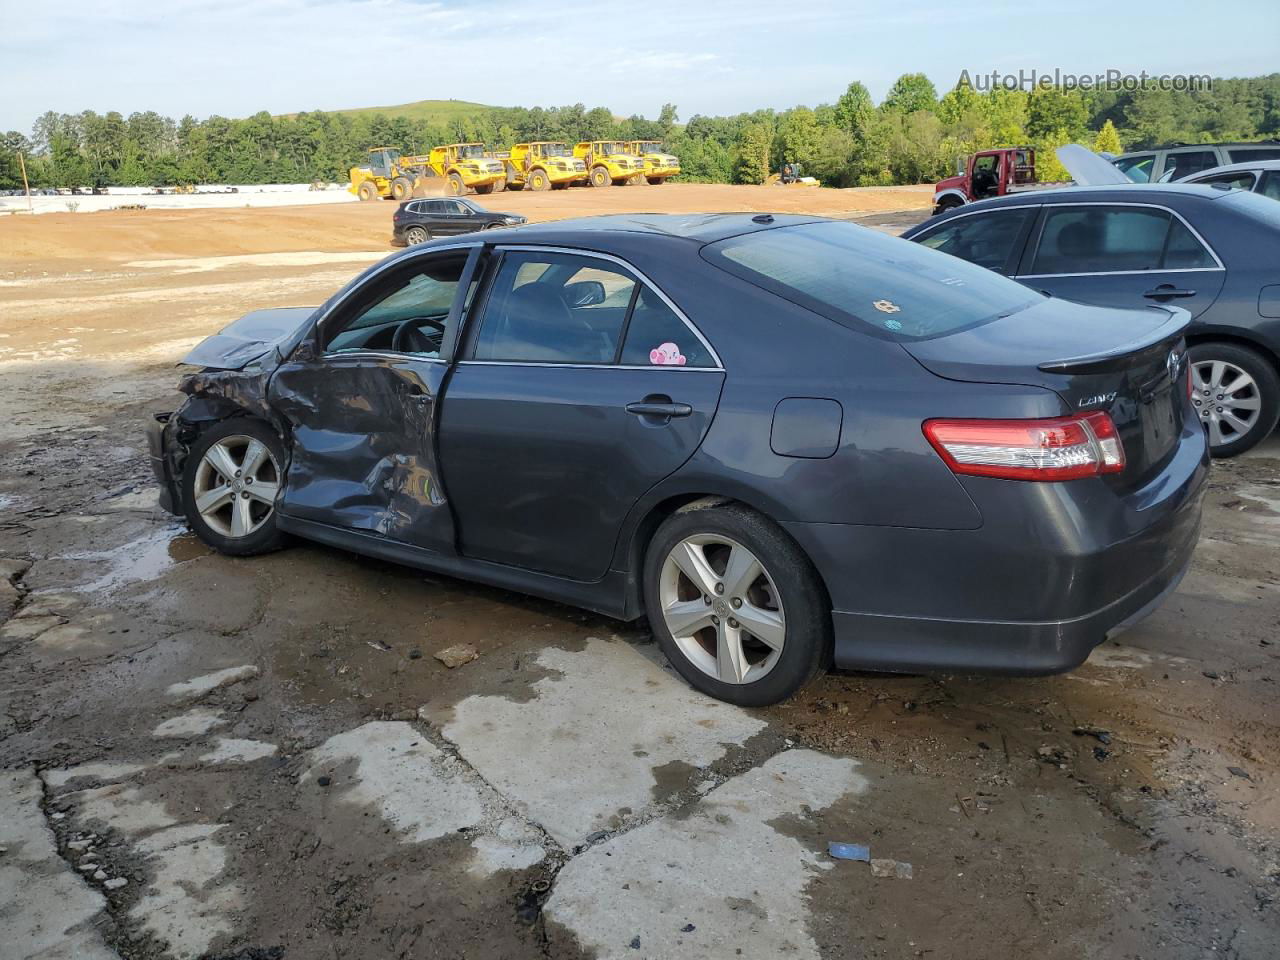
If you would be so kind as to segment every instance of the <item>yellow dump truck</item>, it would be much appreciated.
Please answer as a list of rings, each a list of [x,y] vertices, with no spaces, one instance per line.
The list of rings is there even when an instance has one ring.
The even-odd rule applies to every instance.
[[[492,193],[496,185],[502,182],[506,175],[503,161],[487,156],[484,143],[457,143],[433,148],[427,158],[426,168],[429,174],[447,178],[447,189],[450,194],[456,196],[464,194],[470,189],[481,195]]]
[[[629,154],[621,141],[591,141],[578,143],[574,149],[574,156],[585,163],[589,176],[589,183],[594,186],[624,185],[644,175],[645,164],[642,158]]]
[[[626,141],[624,147],[627,153],[642,160],[644,164],[644,176],[649,184],[657,185],[681,172],[678,158],[664,150],[661,141],[651,140]]]
[[[521,190],[527,185],[533,190],[563,189],[576,182],[584,182],[587,178],[587,169],[584,161],[575,157],[566,143],[553,141],[537,141],[517,144],[512,147],[506,160],[506,188],[510,190]]]

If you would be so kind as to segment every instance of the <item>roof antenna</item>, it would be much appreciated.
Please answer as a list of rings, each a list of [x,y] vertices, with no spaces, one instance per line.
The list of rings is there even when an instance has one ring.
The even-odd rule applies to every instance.
[[[754,216],[751,218],[753,222],[761,224],[768,224],[774,222],[774,217],[770,214],[765,213]]]

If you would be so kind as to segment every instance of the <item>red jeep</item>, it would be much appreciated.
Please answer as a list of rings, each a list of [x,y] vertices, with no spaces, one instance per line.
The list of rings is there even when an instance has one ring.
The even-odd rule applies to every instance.
[[[1035,149],[1026,146],[992,149],[979,152],[969,157],[964,171],[955,176],[943,180],[935,185],[934,214],[939,214],[969,202],[1026,190],[1065,185],[1064,183],[1041,183],[1036,180],[1035,167]]]

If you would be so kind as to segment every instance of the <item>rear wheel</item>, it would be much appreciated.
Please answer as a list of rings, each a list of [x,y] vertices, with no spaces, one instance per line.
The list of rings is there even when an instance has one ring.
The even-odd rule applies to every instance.
[[[495,184],[489,184],[479,185],[474,188],[476,194],[483,195],[487,195],[494,192]]]
[[[659,177],[646,177],[647,183],[651,185],[660,185],[665,182],[665,178]]]
[[[796,544],[771,521],[743,507],[732,505],[681,510],[664,522],[654,536],[646,553],[644,583],[646,611],[653,631],[672,666],[693,686],[719,699],[744,706],[764,706],[787,698],[811,680],[826,665],[831,647],[831,612],[813,567]]]
[[[448,191],[451,195],[456,196],[463,195],[466,191],[466,186],[461,176],[456,173],[451,173],[448,178]]]
[[[594,187],[603,187],[608,186],[611,182],[611,178],[607,169],[602,166],[597,166],[592,169],[590,179],[590,184]]]
[[[215,425],[204,432],[193,445],[183,470],[182,497],[187,519],[200,539],[222,553],[244,556],[268,552],[280,548],[284,538],[277,529],[275,503],[283,481],[284,450],[280,438],[272,428],[261,421],[244,418],[234,418]]]
[[[392,198],[397,201],[402,201],[410,198],[413,193],[413,184],[407,177],[397,177],[391,183],[390,190]]]
[[[373,200],[378,198],[378,192],[375,184],[370,181],[364,181],[359,186],[357,190],[357,196],[362,201],[366,201]]]
[[[1280,418],[1280,377],[1267,359],[1252,349],[1231,343],[1206,342],[1196,344],[1189,350],[1191,385],[1193,406],[1208,433],[1211,455],[1221,458],[1232,457],[1248,450],[1271,434]]]
[[[412,226],[406,229],[405,234],[406,242],[410,245],[416,245],[429,241],[431,237],[427,229],[421,226]]]

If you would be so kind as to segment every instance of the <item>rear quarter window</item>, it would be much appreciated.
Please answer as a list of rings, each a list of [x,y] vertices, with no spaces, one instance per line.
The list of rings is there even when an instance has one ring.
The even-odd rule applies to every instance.
[[[1025,309],[1040,298],[1026,287],[986,269],[914,243],[851,224],[833,221],[770,229],[719,241],[703,247],[702,256],[715,266],[841,324],[886,339],[909,342],[943,336]]]

